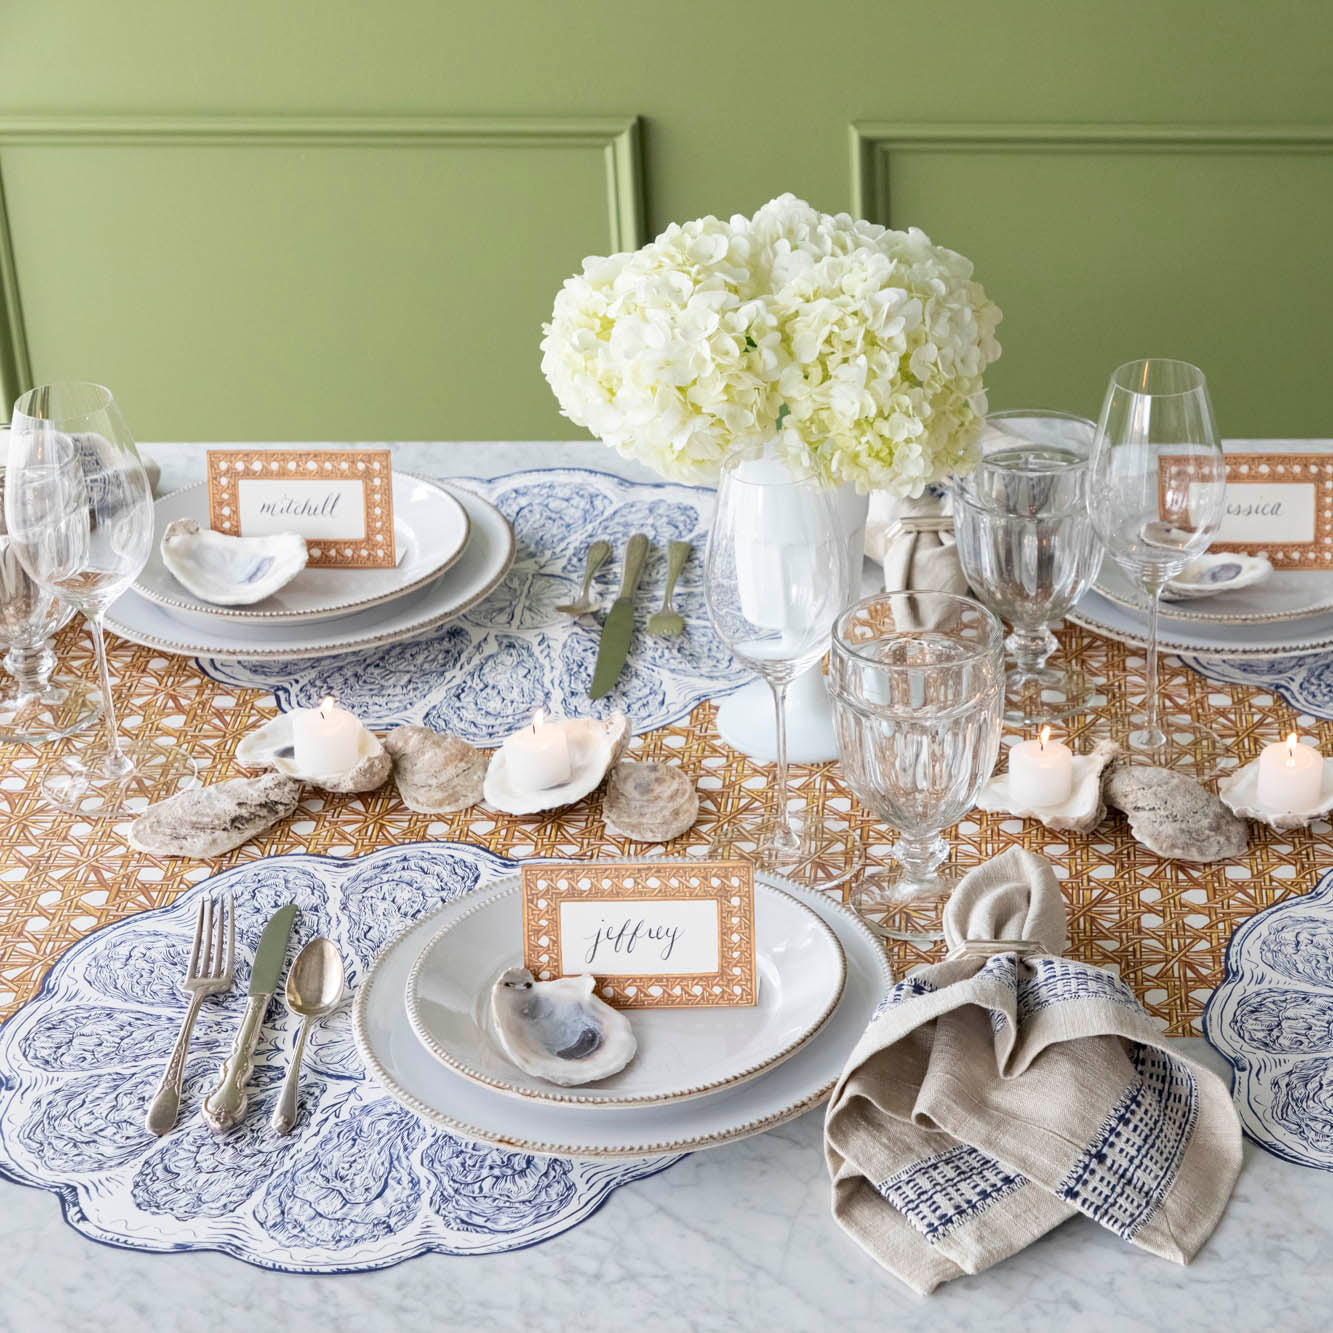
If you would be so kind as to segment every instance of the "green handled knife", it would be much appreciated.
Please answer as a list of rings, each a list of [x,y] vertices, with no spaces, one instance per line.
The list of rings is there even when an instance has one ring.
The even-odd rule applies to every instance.
[[[634,626],[633,596],[649,549],[649,540],[645,534],[633,534],[628,543],[619,594],[604,623],[594,669],[590,697],[597,700],[608,694],[615,685],[627,658]]]
[[[247,1085],[253,1068],[253,1052],[261,1030],[263,1018],[281,975],[286,957],[288,941],[297,910],[295,904],[288,904],[277,911],[269,921],[262,934],[252,969],[248,1004],[230,1052],[223,1064],[218,1082],[203,1103],[203,1116],[215,1133],[225,1133],[241,1122],[248,1103]]]

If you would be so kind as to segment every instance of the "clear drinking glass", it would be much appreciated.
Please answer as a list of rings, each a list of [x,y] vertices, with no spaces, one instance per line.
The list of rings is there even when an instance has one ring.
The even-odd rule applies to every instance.
[[[150,803],[197,783],[194,760],[162,738],[120,739],[112,696],[102,625],[106,607],[130,584],[146,562],[155,531],[149,483],[133,441],[110,391],[87,382],[42,385],[25,393],[15,405],[4,491],[5,518],[13,553],[39,588],[64,600],[86,616],[94,640],[103,699],[105,738],[58,757],[43,781],[43,794],[56,808],[93,817],[132,815]]]
[[[754,842],[756,864],[789,877],[808,878],[811,853],[808,823],[794,817],[789,807],[785,697],[790,680],[818,662],[827,649],[831,624],[848,599],[845,545],[830,499],[812,472],[772,460],[735,455],[724,461],[705,561],[706,596],[712,623],[735,657],[767,681],[775,699],[777,761],[768,815],[761,826],[744,832],[743,842]]]
[[[57,662],[48,640],[74,616],[74,609],[34,583],[15,555],[0,511],[0,645],[9,649],[2,662],[7,678],[0,678],[0,742],[39,744],[66,736],[86,726],[97,717],[100,703],[79,681],[55,673]],[[0,423],[0,498],[3,492],[10,435],[9,423]]]
[[[830,685],[843,771],[858,801],[902,836],[891,852],[896,865],[862,875],[851,895],[852,905],[883,935],[920,942],[940,938],[940,905],[954,885],[939,872],[949,853],[940,833],[963,816],[994,769],[1001,737],[1004,688],[1003,628],[991,611],[969,598],[935,592],[880,593],[854,604],[837,619],[831,640]]]
[[[1216,774],[1223,758],[1222,744],[1212,732],[1175,709],[1162,709],[1159,701],[1157,636],[1160,595],[1165,584],[1208,548],[1224,518],[1226,470],[1204,375],[1196,366],[1177,360],[1151,358],[1122,364],[1111,376],[1097,429],[1088,500],[1091,520],[1108,553],[1140,587],[1149,603],[1148,655],[1145,706],[1118,738],[1142,761],[1170,767],[1205,779]]]
[[[1057,411],[1027,410],[991,414],[986,418],[981,440],[982,460],[973,472],[954,483],[954,523],[961,568],[977,598],[1014,628],[1004,644],[1016,663],[1006,677],[1005,721],[1027,729],[1080,712],[1092,691],[1086,677],[1076,670],[1046,665],[1057,644],[1049,626],[1065,614],[1089,588],[1100,565],[1101,547],[1087,511],[1088,476],[1097,426],[1085,419]]]

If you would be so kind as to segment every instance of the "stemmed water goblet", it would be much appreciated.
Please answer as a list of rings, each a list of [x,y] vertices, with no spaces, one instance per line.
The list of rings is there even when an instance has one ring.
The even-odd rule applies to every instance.
[[[830,686],[843,772],[853,793],[873,816],[897,830],[901,838],[891,850],[894,865],[862,873],[851,894],[851,904],[883,935],[920,942],[941,938],[940,905],[954,885],[939,872],[949,853],[940,833],[963,816],[992,772],[1000,745],[1004,688],[1003,627],[990,610],[969,598],[938,592],[881,593],[855,603],[838,618],[831,637]]]
[[[71,382],[40,386],[25,393],[15,405],[4,489],[5,520],[13,553],[38,588],[65,601],[86,616],[93,638],[101,683],[105,738],[59,756],[42,782],[43,795],[57,808],[93,818],[136,813],[149,803],[196,784],[194,760],[161,737],[123,740],[119,733],[101,624],[107,607],[131,583],[147,561],[155,530],[149,481],[112,393],[98,385]]]
[[[776,767],[767,818],[756,828],[730,831],[746,846],[754,844],[753,860],[760,868],[802,880],[817,876],[810,820],[792,816],[789,799],[785,698],[789,682],[818,662],[827,649],[831,624],[848,599],[845,544],[830,501],[812,471],[785,462],[736,454],[724,461],[705,560],[706,598],[713,626],[736,658],[767,681],[772,691],[776,718]]]
[[[1158,617],[1163,587],[1207,549],[1218,531],[1225,513],[1226,468],[1204,375],[1196,366],[1177,360],[1151,358],[1122,364],[1111,376],[1097,428],[1088,499],[1090,518],[1108,553],[1144,593],[1150,605],[1145,709],[1120,738],[1139,761],[1175,768],[1201,779],[1216,775],[1224,752],[1218,737],[1188,717],[1162,710],[1158,695]]]
[[[1060,411],[1026,410],[989,414],[981,438],[982,460],[972,472],[954,482],[954,522],[960,565],[974,595],[1013,628],[1005,646],[1016,662],[1006,677],[1005,720],[1025,730],[1082,711],[1092,691],[1086,677],[1074,669],[1049,667],[1048,660],[1057,645],[1049,624],[1065,615],[1090,586],[1100,565],[1101,547],[1088,512],[1088,477],[1096,429],[1093,422]]]

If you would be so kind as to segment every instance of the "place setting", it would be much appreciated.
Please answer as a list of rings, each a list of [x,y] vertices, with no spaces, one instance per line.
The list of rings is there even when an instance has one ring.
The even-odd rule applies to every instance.
[[[999,355],[999,311],[956,252],[782,195],[748,216],[705,218],[585,267],[559,290],[541,341],[542,370],[564,415],[610,448],[571,459],[552,443],[528,466],[486,471],[479,444],[436,480],[429,444],[152,446],[194,480],[153,500],[145,463],[110,390],[82,382],[38,386],[17,399],[3,473],[6,669],[27,703],[12,715],[7,847],[27,904],[10,1014],[0,1029],[0,1175],[61,1197],[69,1224],[99,1242],[153,1252],[218,1251],[279,1273],[368,1273],[415,1256],[514,1252],[583,1224],[612,1193],[705,1151],[711,1180],[739,1168],[734,1147],[818,1109],[824,1218],[894,1284],[917,1297],[1005,1263],[1075,1216],[1155,1258],[1188,1265],[1242,1211],[1243,1134],[1287,1162],[1328,1169],[1329,921],[1308,866],[1333,845],[1333,732],[1261,688],[1221,688],[1174,655],[1196,640],[1237,652],[1301,652],[1333,613],[1323,543],[1333,452],[1221,439],[1202,369],[1151,357],[1111,369],[1097,418],[1047,407],[988,410],[982,376]],[[1234,1068],[1232,1087],[1182,1042],[1201,1027]],[[744,1160],[806,1145],[797,1126]],[[67,622],[76,610],[90,625],[91,658]]]

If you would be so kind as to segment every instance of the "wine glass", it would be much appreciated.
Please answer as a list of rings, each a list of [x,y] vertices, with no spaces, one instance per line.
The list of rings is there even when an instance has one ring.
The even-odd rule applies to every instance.
[[[0,645],[9,648],[2,662],[8,679],[0,679],[0,742],[40,744],[66,736],[85,727],[96,718],[101,703],[78,681],[54,673],[58,662],[47,640],[70,620],[75,610],[35,584],[16,558],[0,510]],[[3,467],[8,455],[10,426],[0,422],[0,498],[4,487]]]
[[[1024,410],[988,414],[980,442],[982,458],[975,470],[954,482],[954,524],[960,564],[974,595],[1014,628],[1004,645],[1016,663],[1006,677],[1005,721],[1026,729],[1082,710],[1092,691],[1086,676],[1076,670],[1046,665],[1057,644],[1048,626],[1066,614],[1092,583],[1100,566],[1101,547],[1088,516],[1087,485],[1096,425],[1084,418],[1057,411]]]
[[[1112,373],[1097,428],[1088,499],[1090,518],[1108,553],[1143,591],[1150,605],[1145,709],[1121,739],[1135,758],[1206,778],[1216,775],[1223,756],[1222,744],[1212,732],[1183,714],[1162,710],[1158,695],[1158,619],[1162,587],[1208,548],[1224,520],[1226,469],[1204,375],[1196,366],[1177,360],[1152,358],[1125,363]]]
[[[111,817],[140,812],[150,802],[197,784],[195,761],[163,739],[143,737],[123,742],[119,734],[101,625],[107,606],[125,590],[146,563],[155,530],[149,481],[112,393],[99,385],[71,382],[40,386],[25,393],[15,405],[4,491],[5,518],[13,553],[39,588],[66,601],[87,618],[94,641],[102,691],[105,738],[60,756],[42,781],[43,795],[57,808],[91,817]]]
[[[767,818],[757,828],[742,831],[744,843],[754,842],[754,860],[759,867],[793,878],[812,878],[813,834],[809,821],[794,818],[789,803],[785,695],[793,678],[818,663],[827,648],[830,627],[847,599],[846,545],[829,498],[810,468],[738,453],[724,460],[705,560],[706,599],[714,628],[736,658],[767,681],[773,694],[776,723],[776,770]]]
[[[834,625],[830,663],[830,689],[843,771],[855,796],[876,817],[902,835],[890,852],[896,865],[862,874],[852,892],[851,903],[880,934],[921,943],[941,937],[941,904],[954,885],[939,872],[949,853],[940,833],[963,817],[994,768],[1001,738],[1004,689],[1003,628],[994,613],[970,598],[940,592],[894,592],[867,597],[847,609]]]

